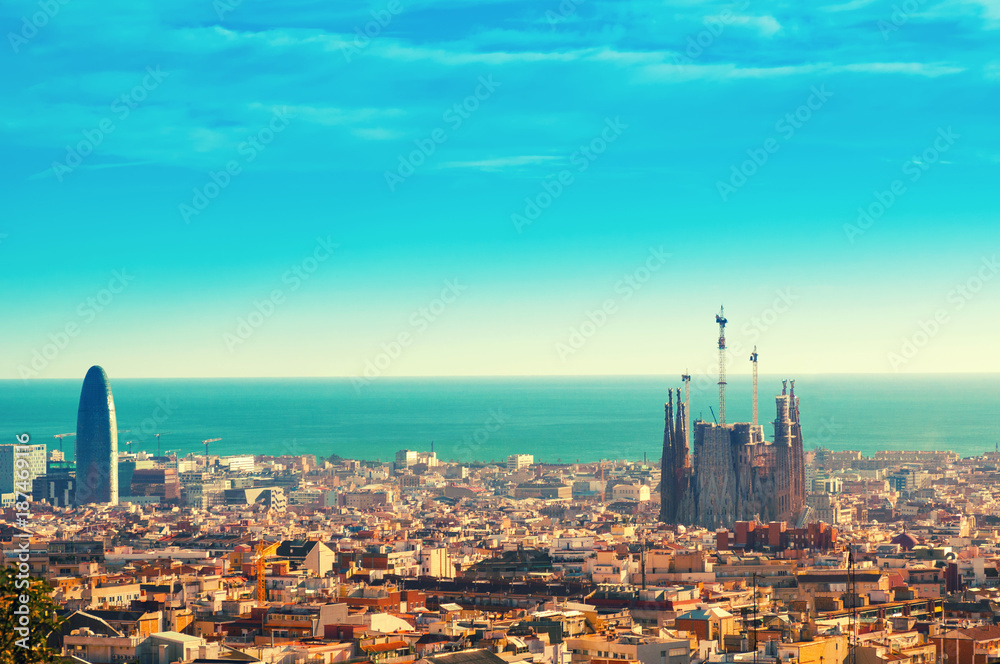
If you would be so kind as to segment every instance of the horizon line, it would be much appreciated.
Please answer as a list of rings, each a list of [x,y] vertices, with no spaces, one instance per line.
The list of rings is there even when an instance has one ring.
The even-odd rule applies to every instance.
[[[621,374],[406,374],[371,378],[360,375],[261,375],[252,376],[232,375],[204,376],[136,376],[132,375],[120,376],[114,380],[283,380],[287,379],[318,380],[328,380],[333,379],[344,380],[361,379],[371,382],[399,379],[502,378],[620,378],[663,377],[671,375],[667,373],[625,373]],[[760,372],[759,376],[891,376],[908,377],[931,376],[1000,376],[1000,371],[958,371],[936,372],[847,371],[843,372],[820,372],[786,373]],[[41,378],[0,378],[0,382],[15,382],[28,383],[61,380],[78,380],[79,376],[56,376]],[[752,373],[727,373],[727,376],[752,377]],[[677,372],[679,377],[684,372]]]

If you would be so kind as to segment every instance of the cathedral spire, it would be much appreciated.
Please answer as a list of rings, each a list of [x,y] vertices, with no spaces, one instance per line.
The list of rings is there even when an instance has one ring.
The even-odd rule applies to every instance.
[[[676,488],[673,481],[676,461],[676,448],[674,438],[672,391],[668,389],[668,400],[664,407],[665,415],[663,446],[661,462],[661,481],[660,492],[661,498],[660,521],[666,523],[673,522],[676,512]]]
[[[677,412],[674,439],[676,465],[675,466],[678,470],[689,466],[689,450],[688,439],[686,406],[681,397],[681,390],[677,387]]]

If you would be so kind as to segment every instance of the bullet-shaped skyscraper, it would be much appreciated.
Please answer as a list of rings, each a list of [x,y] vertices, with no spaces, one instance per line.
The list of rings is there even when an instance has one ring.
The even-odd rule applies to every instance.
[[[79,405],[76,442],[76,504],[105,503],[118,504],[117,451],[117,425],[113,397],[106,372],[99,366],[92,366],[88,372],[83,383]]]

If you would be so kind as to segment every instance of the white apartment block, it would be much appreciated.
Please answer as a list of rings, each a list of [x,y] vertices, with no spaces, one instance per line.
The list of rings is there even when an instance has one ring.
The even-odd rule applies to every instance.
[[[507,470],[510,472],[515,472],[526,469],[535,463],[533,455],[525,454],[514,454],[507,457]]]

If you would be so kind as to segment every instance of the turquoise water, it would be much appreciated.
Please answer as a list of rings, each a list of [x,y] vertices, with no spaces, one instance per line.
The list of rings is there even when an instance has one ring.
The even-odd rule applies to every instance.
[[[432,440],[439,459],[499,460],[513,453],[532,453],[538,461],[592,461],[604,458],[658,459],[663,431],[663,407],[668,387],[680,386],[679,377],[440,378],[378,379],[358,392],[348,379],[288,379],[118,380],[111,378],[120,430],[119,447],[156,452],[155,432],[162,433],[162,450],[203,453],[202,439],[222,437],[210,447],[212,453],[298,454],[388,460],[400,449],[430,450]],[[1000,375],[901,376],[897,375],[816,375],[797,378],[805,448],[857,449],[867,454],[879,449],[952,449],[967,457],[993,449],[1000,437]],[[14,442],[14,435],[28,431],[34,442],[58,445],[52,435],[73,431],[82,380],[0,381],[0,442]],[[750,377],[731,375],[727,401],[729,422],[751,419]],[[692,388],[692,415],[712,419],[709,407],[717,408],[717,388],[707,380],[704,389]],[[782,390],[779,377],[761,376],[760,421],[770,421],[774,412],[773,396]],[[66,438],[67,457],[72,457],[74,438]]]

